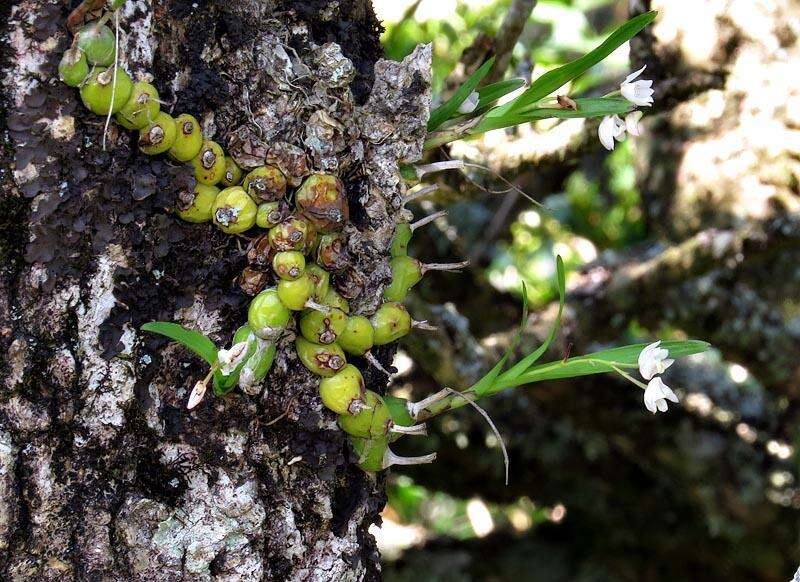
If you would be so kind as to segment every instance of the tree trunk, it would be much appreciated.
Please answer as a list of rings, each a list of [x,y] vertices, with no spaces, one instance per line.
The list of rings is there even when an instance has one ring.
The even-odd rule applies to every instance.
[[[103,150],[103,120],[82,108],[77,92],[58,82],[57,63],[71,39],[64,28],[71,6],[49,0],[21,0],[4,7],[3,100],[7,113],[0,171],[3,194],[0,210],[0,346],[4,352],[0,401],[0,578],[11,580],[354,580],[377,578],[380,569],[374,540],[367,532],[384,504],[383,479],[353,466],[346,440],[318,399],[315,379],[297,360],[290,343],[282,346],[261,394],[208,398],[192,413],[185,409],[187,392],[208,369],[184,349],[138,330],[148,320],[171,320],[199,329],[224,344],[245,320],[248,299],[233,282],[245,264],[245,242],[206,225],[189,225],[172,216],[175,192],[188,179],[188,168],[138,154],[133,135],[112,124]],[[153,80],[168,112],[195,114],[205,131],[247,168],[263,164],[267,155],[293,167],[297,178],[307,169],[335,173],[345,181],[351,207],[349,283],[354,311],[370,314],[390,273],[385,257],[402,195],[397,161],[419,158],[429,103],[430,51],[421,47],[401,64],[380,61],[379,26],[366,0],[205,2],[130,0],[120,17],[122,62],[135,79]],[[386,378],[362,366],[371,389],[384,390]],[[392,350],[377,354],[387,362]]]

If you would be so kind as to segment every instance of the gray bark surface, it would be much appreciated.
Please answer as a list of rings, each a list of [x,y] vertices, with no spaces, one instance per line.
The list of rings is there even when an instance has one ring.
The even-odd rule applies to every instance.
[[[208,369],[184,349],[138,330],[148,320],[172,320],[203,331],[224,344],[246,319],[247,298],[233,282],[245,264],[246,240],[222,234],[210,225],[189,225],[172,214],[177,189],[189,179],[187,168],[137,153],[134,135],[111,124],[106,152],[100,147],[104,121],[83,109],[77,92],[58,82],[57,64],[70,39],[64,26],[71,6],[48,0],[19,0],[3,8],[2,101],[6,113],[0,164],[0,343],[3,384],[0,393],[0,579],[15,580],[356,580],[377,578],[380,568],[373,538],[366,532],[384,505],[383,477],[364,473],[351,463],[348,444],[317,396],[317,380],[297,361],[288,339],[259,395],[235,393],[223,399],[209,397],[196,411],[185,411],[186,396]],[[379,28],[368,2],[208,2],[127,2],[122,19],[123,62],[135,79],[154,80],[168,112],[194,114],[206,132],[247,168],[289,150],[300,153],[308,169],[335,173],[344,179],[351,207],[350,246],[354,261],[348,277],[354,310],[369,315],[390,275],[385,254],[400,206],[402,190],[396,162],[419,158],[429,102],[430,51],[422,47],[401,64],[380,61]],[[382,391],[386,378],[364,368],[370,388]],[[387,363],[391,348],[377,355]]]

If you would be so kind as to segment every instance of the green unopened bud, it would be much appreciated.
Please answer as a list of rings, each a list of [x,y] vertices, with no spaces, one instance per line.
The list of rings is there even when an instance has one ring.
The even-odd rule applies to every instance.
[[[348,205],[342,182],[337,177],[327,174],[317,173],[310,176],[306,179],[296,193],[296,202],[298,211],[322,233],[330,232],[341,229],[347,222],[349,216]]]
[[[197,154],[191,161],[194,171],[194,175],[198,182],[211,185],[216,184],[221,181],[224,176],[225,170],[225,158],[224,151],[220,145],[213,141],[209,140],[204,140],[200,150]]]
[[[345,313],[350,313],[350,307],[348,301],[341,296],[335,289],[329,289],[325,296],[321,302],[324,305],[337,308],[341,310]]]
[[[270,202],[259,204],[257,216],[257,225],[261,228],[271,229],[285,220],[289,214],[289,207],[284,201]]]
[[[302,252],[305,248],[309,232],[309,224],[304,220],[292,217],[284,221],[269,230],[269,241],[271,246],[278,251],[287,251],[294,250]]]
[[[229,156],[225,156],[225,171],[222,179],[220,183],[223,187],[229,187],[237,185],[241,182],[243,174],[242,170],[238,165],[233,158]]]
[[[314,299],[318,302],[323,303],[326,299],[330,290],[330,274],[315,263],[306,266],[306,273],[312,281],[314,285]]]
[[[358,464],[361,469],[368,472],[377,472],[383,470],[384,457],[389,448],[389,439],[386,437],[374,439],[368,439],[357,437],[350,435],[349,439],[358,457]]]
[[[77,45],[85,54],[90,64],[105,67],[110,66],[114,62],[116,41],[114,33],[107,25],[93,23],[85,26],[80,29],[76,35],[77,41]]]
[[[238,385],[247,394],[254,395],[259,392],[259,388],[258,384],[265,378],[271,368],[276,356],[277,349],[273,342],[256,338],[254,353],[248,357],[240,371]]]
[[[265,165],[252,170],[243,180],[242,185],[248,193],[257,203],[278,201],[284,197],[286,193],[287,183],[285,176],[277,167],[270,165]]]
[[[321,379],[319,389],[321,398],[325,406],[338,414],[355,414],[365,406],[365,398],[366,390],[364,380],[359,370],[352,364],[348,364],[333,376]]]
[[[361,356],[373,347],[373,339],[374,333],[372,325],[367,317],[355,315],[349,317],[345,329],[337,336],[337,341],[344,351],[351,354]]]
[[[81,99],[86,107],[94,113],[100,115],[106,115],[110,112],[115,113],[123,107],[130,97],[133,87],[133,82],[125,70],[120,67],[105,69],[99,68],[94,71],[80,88]]]
[[[224,232],[231,234],[235,234],[243,232],[254,226],[257,209],[255,204],[242,188],[237,186],[221,190],[215,199],[212,209],[212,217],[214,224]]]
[[[305,267],[305,258],[303,254],[297,251],[283,251],[275,254],[272,264],[274,272],[282,279],[293,281],[297,279],[304,273]]]
[[[280,337],[291,318],[291,313],[281,301],[276,290],[272,288],[261,292],[251,301],[248,311],[248,325],[255,335],[262,339],[273,341]]]
[[[408,334],[412,326],[412,320],[410,315],[402,304],[395,302],[388,302],[381,305],[380,307],[370,319],[374,332],[374,345],[384,345],[397,340]]]
[[[310,300],[312,299],[314,291],[314,284],[307,274],[303,273],[300,277],[295,280],[282,280],[278,283],[277,292],[280,299],[287,308],[294,311],[300,311],[307,307]]]
[[[411,288],[419,282],[422,278],[421,264],[420,262],[405,255],[395,256],[391,261],[392,277],[391,282],[384,291],[384,298],[389,301],[403,301]]]
[[[317,258],[317,262],[320,266],[329,271],[339,271],[345,268],[349,265],[349,254],[345,237],[338,232],[333,234],[325,234],[319,237],[316,254]]]
[[[368,439],[350,436],[349,439],[357,454],[359,467],[368,472],[375,472],[383,470],[395,465],[415,465],[433,463],[436,459],[436,453],[421,456],[409,457],[404,457],[394,454],[389,447],[389,438],[381,437],[373,439]]]
[[[151,84],[144,82],[136,82],[133,86],[129,99],[117,113],[115,119],[120,125],[129,130],[138,130],[143,128],[154,122],[160,111],[159,95],[157,89]]]
[[[447,214],[447,211],[442,210],[424,217],[412,223],[397,223],[395,233],[390,248],[390,253],[392,257],[402,256],[407,254],[409,244],[414,232],[419,228],[431,223]],[[422,189],[415,194],[410,196],[406,201],[415,198],[419,195],[435,190],[437,186],[433,185]]]
[[[63,55],[58,68],[60,79],[67,85],[73,87],[77,87],[86,80],[89,74],[89,67],[87,59],[84,53],[78,47],[74,47],[67,50]]]
[[[392,271],[392,282],[384,289],[384,298],[388,301],[403,301],[412,287],[418,283],[427,271],[456,271],[468,265],[468,261],[457,263],[430,263],[426,264],[405,255],[393,257],[390,263]]]
[[[307,340],[302,337],[297,337],[296,342],[296,348],[299,358],[305,367],[315,374],[324,377],[330,377],[343,368],[346,364],[346,360],[343,350],[335,343],[326,345],[316,344]]]
[[[246,341],[254,341],[255,337],[249,325],[246,324],[239,327],[234,334],[233,341],[233,345]],[[254,337],[250,337],[252,333]]]
[[[203,144],[203,137],[200,125],[196,118],[188,114],[182,114],[175,118],[177,131],[175,141],[169,151],[169,155],[174,159],[181,162],[188,162],[197,156]]]
[[[212,220],[212,209],[215,201],[219,193],[219,189],[214,186],[210,186],[197,183],[192,191],[185,190],[178,195],[178,216],[183,220],[194,223],[200,223]]]
[[[413,233],[409,224],[407,223],[397,223],[395,233],[390,248],[390,253],[393,258],[407,254],[408,246]]]
[[[365,438],[378,438],[387,436],[393,424],[389,409],[378,394],[367,389],[360,410],[354,414],[340,414],[338,421],[340,428],[349,435]]]
[[[171,116],[164,112],[159,112],[151,123],[140,130],[138,144],[141,151],[148,155],[155,155],[163,153],[169,150],[175,140],[177,132],[177,128],[174,120]]]
[[[347,316],[342,310],[335,308],[331,308],[327,313],[311,309],[303,313],[300,319],[300,329],[303,336],[310,341],[321,344],[332,344],[347,326]]]

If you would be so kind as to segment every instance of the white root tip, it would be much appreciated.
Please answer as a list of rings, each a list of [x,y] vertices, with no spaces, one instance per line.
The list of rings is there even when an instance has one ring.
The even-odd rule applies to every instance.
[[[424,226],[438,219],[438,218],[446,216],[448,214],[447,210],[441,210],[420,219],[410,224],[410,228],[412,232],[419,228]]]
[[[385,469],[393,465],[411,465],[428,464],[434,462],[438,456],[435,452],[424,456],[406,457],[399,456],[393,453],[388,447],[384,455],[383,468]]]
[[[465,163],[461,160],[448,160],[424,165],[415,166],[415,170],[418,178],[421,178],[427,174],[440,171],[451,170],[465,170]]]
[[[321,312],[327,315],[332,311],[330,307],[319,303],[310,299],[305,303],[305,307]]]
[[[438,327],[434,325],[428,323],[426,319],[422,321],[412,321],[412,328],[418,329],[426,331],[437,331]]]
[[[427,427],[425,423],[409,426],[402,426],[394,424],[390,430],[390,432],[407,435],[420,436],[427,436]]]
[[[420,265],[421,272],[423,273],[430,271],[437,271],[458,272],[462,269],[467,267],[471,263],[467,260],[454,263],[424,263]]]
[[[364,355],[364,358],[373,366],[388,376],[393,375],[389,371],[384,368],[371,352],[367,351]]]
[[[422,187],[414,192],[410,193],[405,197],[403,201],[403,205],[407,204],[415,200],[417,200],[429,194],[438,190],[438,185],[434,184]]]

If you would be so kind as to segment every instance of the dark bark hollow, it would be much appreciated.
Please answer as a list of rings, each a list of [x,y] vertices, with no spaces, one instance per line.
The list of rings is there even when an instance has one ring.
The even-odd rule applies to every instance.
[[[345,438],[318,399],[316,378],[299,364],[289,341],[282,348],[260,395],[209,399],[191,413],[185,410],[186,394],[208,369],[183,349],[138,330],[142,322],[170,319],[206,332],[223,344],[245,320],[248,300],[233,283],[246,263],[241,241],[205,225],[184,224],[172,214],[179,189],[191,180],[187,168],[138,153],[134,135],[111,124],[106,151],[100,148],[104,121],[83,109],[76,91],[58,82],[57,62],[71,40],[64,27],[70,7],[43,0],[25,0],[6,8],[8,44],[2,56],[7,132],[0,162],[2,233],[0,237],[0,343],[4,353],[0,399],[0,575],[3,579],[182,580],[348,580],[376,578],[379,570],[377,550],[367,530],[384,504],[383,481],[354,467]],[[390,275],[385,257],[403,192],[396,163],[419,158],[429,103],[430,52],[421,48],[402,63],[380,62],[379,27],[367,2],[169,2],[154,3],[128,1],[122,16],[124,62],[134,78],[153,79],[169,112],[194,114],[203,123],[206,135],[223,145],[247,169],[273,159],[339,175],[345,184],[350,204],[349,244],[353,260],[347,282],[358,281],[353,310],[371,314]],[[384,378],[357,362],[373,390],[383,390]]]

